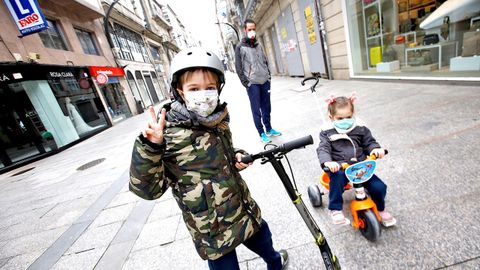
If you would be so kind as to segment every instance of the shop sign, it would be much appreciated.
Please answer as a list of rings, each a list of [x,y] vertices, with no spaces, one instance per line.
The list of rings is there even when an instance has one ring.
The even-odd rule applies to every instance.
[[[307,6],[304,11],[304,14],[306,22],[306,26],[309,40],[310,44],[314,44],[316,41],[316,36],[314,26],[314,21],[312,13],[312,10],[310,6]]]
[[[10,78],[4,74],[1,74],[0,77],[0,82],[5,82],[10,80]]]
[[[96,76],[96,80],[98,84],[103,85],[107,83],[108,81],[108,76],[102,73],[101,73]]]
[[[5,2],[11,15],[16,23],[17,26],[22,36],[25,36],[31,34],[36,33],[48,28],[48,24],[44,16],[39,7],[37,0],[5,0]]]
[[[83,89],[89,89],[90,87],[90,83],[88,79],[89,78],[80,78],[79,81],[79,86]]]
[[[73,73],[71,72],[49,72],[50,77],[55,78],[65,78],[74,77]]]
[[[89,70],[92,76],[95,77],[99,75],[100,74],[104,74],[111,77],[121,77],[125,76],[125,73],[123,69],[122,68],[112,67],[93,66],[89,66]]]

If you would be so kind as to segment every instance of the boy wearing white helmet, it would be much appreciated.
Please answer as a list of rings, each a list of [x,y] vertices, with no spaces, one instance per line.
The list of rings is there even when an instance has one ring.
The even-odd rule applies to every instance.
[[[270,231],[266,222],[262,219],[259,207],[251,197],[247,186],[238,171],[250,166],[241,162],[241,158],[246,152],[233,148],[230,130],[228,125],[229,119],[226,103],[219,103],[219,95],[225,82],[222,61],[213,53],[201,48],[190,48],[177,54],[172,62],[170,79],[172,92],[175,99],[169,106],[165,106],[157,116],[153,108],[149,108],[151,119],[147,126],[135,141],[130,170],[130,191],[147,200],[157,199],[165,193],[168,187],[172,188],[173,195],[182,211],[183,218],[201,258],[208,260],[209,269],[239,269],[235,248],[242,243],[265,260],[269,269],[283,269],[288,259],[286,251],[282,250],[278,252],[274,250]]]

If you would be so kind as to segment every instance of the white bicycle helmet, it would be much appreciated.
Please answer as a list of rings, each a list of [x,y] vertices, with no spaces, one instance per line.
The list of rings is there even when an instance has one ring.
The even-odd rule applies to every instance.
[[[220,86],[219,92],[220,92],[225,82],[225,77],[224,72],[223,65],[220,59],[212,52],[203,48],[199,47],[193,47],[181,51],[175,56],[171,63],[169,79],[172,92],[176,100],[182,100],[180,96],[177,92],[177,85],[179,78],[182,73],[188,69],[198,67],[202,67],[211,69],[218,75]]]

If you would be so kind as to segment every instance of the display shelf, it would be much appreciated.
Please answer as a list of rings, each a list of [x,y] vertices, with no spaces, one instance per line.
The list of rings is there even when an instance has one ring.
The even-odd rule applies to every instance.
[[[367,68],[369,69],[376,66],[376,64],[382,61],[382,56],[386,45],[391,43],[393,33],[398,27],[396,17],[392,15],[397,14],[397,6],[395,0],[377,0],[367,4],[362,0],[362,9],[364,29],[364,37],[367,60]]]
[[[364,9],[367,9],[371,7],[376,5],[378,1],[373,1],[375,2],[372,2],[364,6]]]

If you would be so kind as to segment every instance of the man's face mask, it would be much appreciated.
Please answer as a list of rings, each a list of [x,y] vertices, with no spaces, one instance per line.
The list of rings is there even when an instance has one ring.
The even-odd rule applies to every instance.
[[[215,90],[209,90],[187,91],[184,92],[184,99],[188,110],[189,110],[203,117],[207,117],[214,111],[217,106],[219,97],[218,90],[214,89]]]
[[[247,33],[247,37],[250,39],[254,39],[256,37],[256,33],[253,29],[252,31],[248,31]]]

